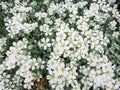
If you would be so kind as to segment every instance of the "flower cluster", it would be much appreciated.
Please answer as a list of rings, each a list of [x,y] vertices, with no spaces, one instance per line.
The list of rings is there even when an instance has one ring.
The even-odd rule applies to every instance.
[[[105,90],[118,90],[120,86],[120,80],[119,76],[115,72],[118,64],[112,62],[112,61],[109,57],[110,54],[108,52],[109,48],[112,44],[111,38],[119,38],[119,17],[120,15],[117,8],[117,5],[115,4],[116,0],[76,0],[43,0],[39,1],[23,0],[16,0],[13,2],[1,2],[0,5],[3,11],[1,12],[5,14],[3,19],[4,23],[3,28],[4,26],[6,32],[4,36],[0,36],[0,90],[37,90],[41,89],[56,90],[96,90],[100,89]]]

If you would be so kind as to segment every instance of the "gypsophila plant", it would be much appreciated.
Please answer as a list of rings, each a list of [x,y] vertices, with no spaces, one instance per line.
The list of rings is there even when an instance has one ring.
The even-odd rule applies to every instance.
[[[120,15],[118,10],[118,6],[116,0],[2,0],[0,3],[0,57],[0,90],[119,90],[120,86],[120,26]]]

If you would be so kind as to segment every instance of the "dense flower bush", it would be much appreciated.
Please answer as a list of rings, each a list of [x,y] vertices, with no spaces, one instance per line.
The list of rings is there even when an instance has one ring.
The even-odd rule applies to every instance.
[[[120,29],[119,25],[120,21],[120,15],[117,8],[116,0],[32,0],[8,0],[0,3],[1,9],[0,20],[1,24],[0,33],[0,90],[53,90],[118,90],[120,86],[120,40]]]

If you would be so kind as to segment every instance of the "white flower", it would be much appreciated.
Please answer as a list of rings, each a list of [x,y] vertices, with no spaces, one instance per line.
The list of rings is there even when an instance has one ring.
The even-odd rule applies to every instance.
[[[119,32],[114,32],[112,35],[113,37],[118,38],[119,34]]]
[[[45,61],[40,58],[37,59],[38,63],[37,67],[39,67],[37,68],[41,67],[41,69],[45,68],[44,63],[45,65]]]
[[[50,29],[48,30],[47,28],[45,35],[52,35],[52,30]]]
[[[109,39],[106,37],[104,37],[101,41],[100,43],[106,46],[107,44],[108,42],[109,44]]]
[[[111,30],[115,30],[117,27],[116,28],[117,22],[115,20],[113,21],[111,21],[109,26]]]
[[[84,13],[85,11],[85,16],[88,17],[96,16],[97,13],[98,15],[99,5],[100,4],[92,3],[91,2],[90,9],[91,10],[85,10]],[[96,8],[95,9],[95,7],[96,7]]]
[[[48,12],[49,15],[51,15],[55,12],[54,11],[58,10],[57,4],[56,6],[55,3],[51,2],[53,3],[50,3],[50,7],[49,7],[47,12]]]
[[[107,5],[103,5],[102,8],[103,11],[106,12],[110,11],[111,10],[111,6],[110,8],[108,3]]]
[[[88,2],[84,1],[80,2],[77,3],[78,7],[82,9],[83,7],[87,5]]]
[[[77,22],[77,28],[80,30],[88,30],[89,28],[88,23],[87,25],[87,21],[90,20],[86,17],[80,17],[80,18]]]
[[[40,46],[43,46],[46,51],[47,47],[50,47],[52,45],[49,43],[50,39],[48,38],[45,39],[44,37],[42,40],[41,38],[42,45]]]
[[[45,23],[48,24],[53,24],[53,21],[49,18],[46,17],[45,19]]]
[[[15,42],[13,42],[14,50],[15,48],[18,53],[21,49],[21,44],[22,42],[21,41],[17,43]]]
[[[9,82],[10,76],[10,75],[4,72],[3,74],[2,72],[2,79],[0,79],[7,83]]]
[[[83,54],[87,54],[88,52],[88,47],[84,45],[82,45],[80,49],[82,50],[80,50]]]
[[[4,85],[4,81],[0,81],[0,90],[4,90],[5,89]]]
[[[65,32],[61,31],[56,33],[57,36],[56,40],[59,41],[66,39],[67,36],[66,36]]]
[[[7,5],[9,4],[6,2],[1,2],[0,5],[1,7],[2,5],[2,9],[6,10],[8,7]]]
[[[25,85],[24,83],[24,88],[29,89],[29,90],[33,87],[31,86],[34,85],[32,81],[24,81]]]
[[[38,67],[38,64],[35,58],[34,59],[30,59],[29,62],[30,65],[32,70],[35,70],[35,67]]]
[[[115,0],[108,0],[108,1],[111,5],[113,3],[117,1]]]
[[[0,74],[2,74],[5,69],[5,66],[1,64],[0,67]]]
[[[97,47],[99,43],[99,41],[97,40],[91,43],[91,48],[93,49]]]
[[[6,58],[6,62],[5,65],[6,65],[8,70],[12,69],[16,67],[16,60],[14,56],[10,56],[12,57]]]
[[[79,85],[75,85],[72,89],[73,90],[81,90]]]
[[[7,30],[10,30],[8,29],[12,30],[14,27],[14,23],[12,22],[13,21],[8,19],[6,23],[5,24]]]
[[[47,17],[47,13],[43,12],[36,12],[35,15],[35,17],[37,17],[39,21],[42,17],[43,18]]]
[[[49,30],[49,26],[47,24],[43,24],[45,25],[40,26],[40,31],[41,31],[45,32]]]
[[[72,18],[73,21],[77,20],[75,19],[79,17],[75,14],[73,13],[71,15],[70,13],[70,17]]]
[[[17,14],[17,13],[13,16],[15,17],[12,17],[13,24],[15,24],[20,25],[18,24],[22,23],[23,19],[23,16],[22,18],[20,13]]]

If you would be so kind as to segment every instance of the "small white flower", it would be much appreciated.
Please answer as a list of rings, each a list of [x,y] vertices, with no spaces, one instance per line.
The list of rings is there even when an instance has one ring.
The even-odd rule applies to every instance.
[[[52,45],[49,43],[50,39],[48,37],[47,39],[43,38],[42,40],[41,38],[42,45],[40,46],[43,46],[46,51],[47,47],[50,47]]]
[[[5,66],[1,64],[0,67],[0,74],[2,74],[5,69]]]
[[[113,21],[111,21],[109,26],[111,30],[115,30],[117,27],[116,28],[117,22],[115,20]]]
[[[42,17],[43,18],[47,17],[47,13],[43,12],[36,12],[35,15],[35,17],[37,17],[39,21]]]
[[[30,65],[32,70],[35,70],[35,67],[38,67],[38,64],[35,58],[34,59],[30,59],[29,62]]]
[[[40,58],[37,59],[38,63],[38,67],[37,65],[38,68],[41,67],[41,69],[45,68],[44,63],[45,65],[45,61]]]
[[[113,37],[118,38],[119,34],[119,32],[114,32],[112,35]]]
[[[101,44],[106,46],[107,44],[108,42],[109,44],[109,39],[106,37],[105,37],[101,40],[100,44],[101,42]]]
[[[31,89],[33,85],[34,85],[32,81],[23,81],[25,82],[24,87],[24,88]]]
[[[5,65],[6,65],[8,70],[12,69],[16,67],[16,60],[14,56],[12,56],[6,59],[6,61]]]
[[[4,72],[3,74],[2,72],[2,80],[7,83],[9,82],[10,76],[10,75]]]

